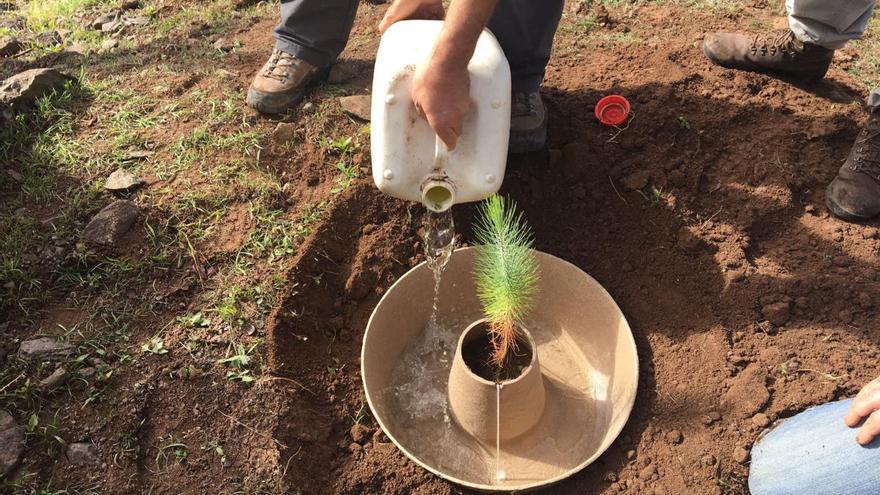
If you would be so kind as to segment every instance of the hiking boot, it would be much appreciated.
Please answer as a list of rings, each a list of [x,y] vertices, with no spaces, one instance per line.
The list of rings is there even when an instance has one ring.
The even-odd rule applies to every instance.
[[[514,92],[512,96],[509,153],[525,153],[539,150],[545,146],[547,131],[547,113],[539,92]]]
[[[815,82],[821,80],[825,75],[833,57],[834,51],[817,45],[799,41],[790,29],[762,34],[749,35],[737,33],[718,33],[707,35],[703,43],[704,54],[714,63],[726,68],[768,73],[772,75],[788,76],[806,82]]]
[[[837,175],[826,189],[826,204],[833,214],[847,221],[860,221],[869,219],[880,214],[880,116],[872,115],[858,136],[845,163],[840,168]]]
[[[326,76],[327,71],[285,52],[275,49],[265,65],[261,68],[247,92],[247,104],[253,108],[263,113],[272,114],[282,113],[300,101],[309,85]]]

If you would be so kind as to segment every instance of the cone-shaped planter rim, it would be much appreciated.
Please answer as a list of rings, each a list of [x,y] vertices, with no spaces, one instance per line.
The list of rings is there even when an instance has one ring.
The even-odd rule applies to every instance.
[[[507,480],[495,482],[483,468],[494,464],[494,442],[491,452],[451,420],[417,417],[414,424],[402,415],[414,413],[396,403],[397,389],[392,387],[408,345],[415,343],[424,333],[430,315],[433,279],[430,269],[423,262],[407,272],[388,289],[371,315],[364,335],[361,357],[361,371],[367,402],[378,424],[394,444],[408,457],[429,471],[454,483],[480,491],[525,491],[548,486],[570,477],[595,461],[612,443],[624,427],[634,405],[638,380],[638,359],[634,338],[623,314],[606,290],[591,277],[572,264],[548,254],[536,251],[541,277],[535,308],[526,323],[537,346],[533,350],[539,363],[547,397],[546,411],[534,429],[502,446]],[[455,251],[443,275],[440,296],[440,318],[452,315],[474,322],[481,312],[472,276],[474,248],[463,248]],[[451,435],[453,442],[434,442],[438,431],[445,428],[443,435]],[[469,323],[460,322],[458,333]]]
[[[530,332],[524,327],[520,327],[518,337],[529,345],[531,356],[528,366],[522,369],[519,375],[514,378],[502,380],[500,383],[504,386],[511,385],[522,380],[525,375],[537,364],[537,356],[535,344]],[[480,318],[467,326],[459,337],[456,350],[457,355],[461,353],[463,346],[469,339],[470,333],[482,325],[488,325],[488,320],[485,318]],[[464,368],[469,375],[475,380],[480,383],[488,385],[495,386],[498,382],[487,379],[477,374],[465,358],[464,363]]]

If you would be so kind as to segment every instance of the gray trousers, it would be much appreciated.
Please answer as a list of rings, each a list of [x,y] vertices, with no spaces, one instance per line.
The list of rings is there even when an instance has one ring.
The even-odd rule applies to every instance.
[[[488,26],[500,43],[511,66],[513,91],[532,91],[537,89],[543,79],[546,65],[549,61],[553,40],[563,9],[563,0],[500,0],[490,20]],[[294,55],[314,65],[325,67],[332,65],[347,43],[358,6],[358,0],[281,0],[281,21],[274,31],[277,49]]]
[[[789,16],[789,26],[799,40],[819,45],[831,49],[840,49],[850,40],[861,38],[865,31],[875,5],[875,0],[787,0],[786,5]],[[870,112],[876,112],[880,107],[880,88],[874,88],[867,99],[867,106]]]

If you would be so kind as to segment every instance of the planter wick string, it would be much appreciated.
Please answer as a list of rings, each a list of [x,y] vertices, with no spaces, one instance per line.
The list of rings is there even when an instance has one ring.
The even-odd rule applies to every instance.
[[[499,481],[503,481],[506,479],[506,475],[503,469],[501,469],[500,462],[500,392],[503,385],[502,383],[496,383],[496,479]]]

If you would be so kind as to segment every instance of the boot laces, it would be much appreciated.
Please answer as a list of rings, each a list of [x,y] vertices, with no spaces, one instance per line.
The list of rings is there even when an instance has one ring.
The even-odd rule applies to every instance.
[[[872,117],[860,133],[854,145],[854,157],[851,168],[855,171],[864,173],[879,181],[880,181],[880,118]]]
[[[295,71],[293,69],[302,61],[291,54],[275,49],[273,52],[261,75],[265,77],[277,80],[283,82]]]
[[[791,30],[781,30],[763,34],[759,33],[755,35],[751,45],[751,50],[753,54],[769,55],[774,56],[777,52],[784,54],[793,55],[800,52],[800,46],[794,34]]]

